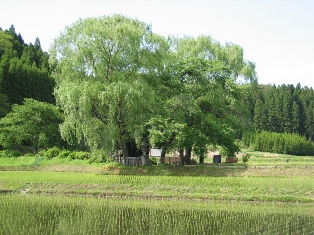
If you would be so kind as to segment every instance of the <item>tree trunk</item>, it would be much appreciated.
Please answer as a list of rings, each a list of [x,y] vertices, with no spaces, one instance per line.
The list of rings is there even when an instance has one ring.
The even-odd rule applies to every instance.
[[[126,143],[124,143],[124,142],[120,140],[119,143],[119,147],[122,153],[122,157],[123,161],[122,161],[124,165],[126,163],[126,159],[128,156],[128,149]]]
[[[200,162],[200,164],[203,164],[204,162],[204,154],[202,154],[199,156]]]
[[[179,154],[180,160],[182,165],[184,165],[184,150],[182,149],[179,150]]]
[[[158,163],[163,164],[164,163],[166,154],[166,149],[164,148],[162,148],[162,150],[160,158],[160,162]]]
[[[36,155],[37,154],[39,150],[38,145],[35,145],[34,148],[34,154]]]
[[[160,159],[160,162],[161,164],[164,163],[166,154],[166,152],[168,148],[171,144],[175,138],[176,134],[175,132],[172,132],[171,136],[168,141],[163,144],[162,151]]]
[[[191,159],[192,147],[188,147],[189,148],[186,148],[185,163],[187,165],[191,165]]]
[[[127,156],[128,158],[129,156],[128,148],[126,143],[123,143],[122,145],[122,149],[123,155],[126,159]]]
[[[204,160],[206,152],[204,148],[202,148],[200,152],[199,161],[200,159],[200,164],[204,163]]]

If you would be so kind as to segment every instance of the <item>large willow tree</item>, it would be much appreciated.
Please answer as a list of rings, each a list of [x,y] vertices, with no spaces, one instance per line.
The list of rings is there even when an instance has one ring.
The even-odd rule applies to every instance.
[[[153,34],[149,25],[120,15],[114,15],[110,17],[91,18],[80,20],[70,26],[55,40],[50,52],[50,64],[55,70],[53,74],[57,83],[55,94],[57,103],[64,111],[67,117],[61,127],[61,135],[69,141],[85,142],[92,149],[104,149],[108,152],[113,150],[122,149],[124,156],[128,155],[127,143],[135,142],[139,145],[149,135],[150,144],[160,147],[165,151],[183,149],[191,153],[192,149],[203,154],[209,144],[222,145],[231,156],[239,148],[234,144],[235,133],[244,122],[245,118],[239,103],[241,94],[238,88],[239,78],[255,82],[256,76],[253,63],[243,60],[243,48],[232,44],[221,45],[207,36],[196,38],[166,38]]]
[[[152,78],[152,59],[157,51],[160,38],[153,34],[149,25],[120,15],[114,15],[110,17],[90,18],[79,20],[65,29],[55,41],[50,50],[51,65],[55,67],[54,76],[57,82],[55,93],[57,103],[64,111],[66,115],[65,121],[61,127],[61,135],[69,141],[84,141],[92,149],[103,149],[108,152],[113,150],[122,149],[124,156],[128,156],[127,143],[131,141],[141,144],[145,124],[147,120],[154,94],[148,83],[147,78]]]

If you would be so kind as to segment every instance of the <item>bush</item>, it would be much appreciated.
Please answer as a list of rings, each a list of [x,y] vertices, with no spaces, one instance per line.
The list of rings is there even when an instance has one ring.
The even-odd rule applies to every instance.
[[[89,163],[108,163],[114,160],[115,159],[111,159],[108,153],[103,150],[93,150],[95,151],[91,152],[91,156],[89,160]]]
[[[23,156],[25,157],[36,157],[36,155],[32,153],[28,153]]]
[[[63,151],[59,152],[58,157],[61,158],[67,158],[71,152],[72,151],[66,150],[61,150]]]
[[[17,157],[21,156],[21,153],[19,151],[15,150],[4,150],[0,151],[0,157]]]
[[[69,159],[74,160],[76,159],[79,160],[89,159],[89,153],[87,152],[83,152],[79,151],[81,152],[71,152],[68,156]]]
[[[108,157],[97,157],[93,156],[95,157],[91,157],[88,162],[91,163],[104,163],[106,164],[112,162],[112,160]]]
[[[154,165],[158,165],[159,158],[153,157],[151,157],[150,160],[153,166]]]
[[[242,158],[242,162],[245,163],[249,161],[250,157],[251,157],[249,153],[245,153]]]
[[[51,159],[57,157],[58,157],[59,153],[60,155],[60,149],[58,147],[54,147],[49,149],[45,151],[44,150],[43,156],[47,159]]]

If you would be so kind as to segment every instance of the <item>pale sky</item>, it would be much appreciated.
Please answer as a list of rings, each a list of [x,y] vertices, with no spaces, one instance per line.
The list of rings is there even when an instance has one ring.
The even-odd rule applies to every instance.
[[[53,40],[66,26],[70,25],[80,18],[95,17],[117,13],[151,24],[154,32],[162,35],[189,36],[209,35],[221,43],[230,42],[240,45],[244,50],[245,59],[255,62],[260,84],[295,84],[299,83],[303,86],[314,87],[314,0],[0,0],[0,26],[3,30],[9,28],[12,23],[15,27],[16,32],[21,34],[26,43],[34,42],[37,36],[40,40],[43,50],[47,52]]]

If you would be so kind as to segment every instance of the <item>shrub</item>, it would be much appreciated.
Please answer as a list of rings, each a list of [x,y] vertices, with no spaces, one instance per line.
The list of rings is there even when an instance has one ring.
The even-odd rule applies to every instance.
[[[25,157],[35,157],[37,156],[32,153],[28,153],[23,156]]]
[[[111,158],[108,153],[103,150],[93,150],[95,151],[91,152],[91,155],[89,159],[89,163],[94,163],[92,162],[99,163],[108,163],[112,161],[114,161],[114,159],[111,159]]]
[[[108,157],[94,157],[96,156],[89,158],[89,161],[87,162],[92,163],[104,163],[106,164],[112,162],[112,160]]]
[[[57,157],[58,157],[59,153],[60,155],[60,149],[58,147],[55,147],[51,148],[45,151],[43,155],[46,159],[51,159]]]
[[[249,153],[245,153],[242,158],[243,163],[245,163],[249,161],[250,157],[251,157]]]
[[[21,153],[19,151],[15,150],[4,150],[0,151],[0,157],[17,157],[21,156]]]
[[[157,165],[158,163],[159,158],[153,157],[151,157],[150,160],[152,164],[153,165]]]
[[[79,160],[89,159],[89,154],[88,152],[74,151],[76,152],[71,152],[68,156],[69,159],[74,160],[76,159]]]
[[[67,158],[71,152],[72,151],[66,150],[61,150],[63,151],[59,152],[58,157],[61,158]]]

